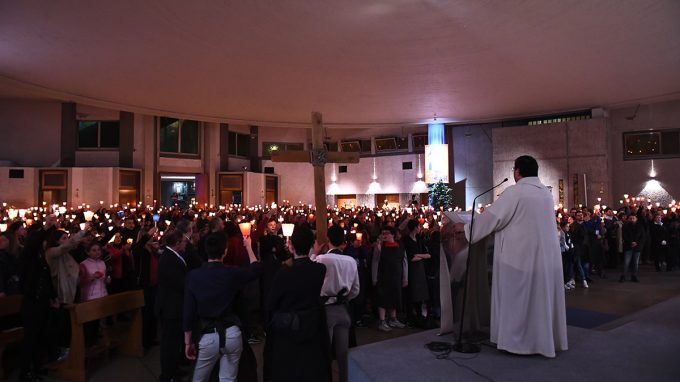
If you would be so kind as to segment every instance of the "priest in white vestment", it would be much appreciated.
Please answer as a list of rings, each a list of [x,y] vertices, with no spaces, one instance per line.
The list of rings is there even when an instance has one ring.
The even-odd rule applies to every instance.
[[[507,188],[497,200],[480,215],[475,215],[472,236],[473,243],[495,232],[491,305],[490,341],[497,344],[498,349],[517,354],[540,354],[546,357],[556,357],[556,351],[567,350],[566,316],[561,253],[556,228],[553,199],[549,190],[538,178],[538,165],[535,159],[529,156],[522,156],[516,159],[513,171],[516,184]],[[456,229],[465,231],[466,239],[470,239],[470,225],[458,223]]]

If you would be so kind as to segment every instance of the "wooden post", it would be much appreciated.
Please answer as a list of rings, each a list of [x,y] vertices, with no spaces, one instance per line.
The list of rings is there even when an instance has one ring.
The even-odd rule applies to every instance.
[[[316,210],[316,238],[319,243],[325,243],[327,240],[327,216],[326,201],[325,178],[325,164],[318,166],[314,166],[314,186]],[[320,112],[312,112],[312,149],[316,150],[320,150],[324,149],[324,134],[322,116]]]
[[[325,163],[359,163],[360,158],[358,152],[328,152],[324,146],[324,138],[325,136],[321,113],[317,112],[312,112],[312,146],[311,150],[305,151],[283,151],[277,150],[272,153],[272,162],[287,162],[310,163],[314,166],[314,187],[316,211],[316,238],[319,243],[323,243],[327,242],[327,230],[328,226],[327,221],[326,197],[325,182]]]

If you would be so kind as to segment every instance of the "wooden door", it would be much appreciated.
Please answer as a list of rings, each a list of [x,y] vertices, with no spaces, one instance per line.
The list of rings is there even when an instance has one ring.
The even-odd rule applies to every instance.
[[[278,176],[271,176],[267,175],[265,178],[265,204],[270,205],[273,203],[278,203]]]
[[[219,205],[239,204],[242,202],[243,188],[243,174],[220,174],[219,179]]]

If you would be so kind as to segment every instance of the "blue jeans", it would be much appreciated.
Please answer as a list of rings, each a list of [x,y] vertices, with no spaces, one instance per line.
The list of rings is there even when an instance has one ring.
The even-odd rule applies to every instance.
[[[575,255],[574,258],[574,262],[573,264],[576,270],[576,275],[580,276],[581,280],[581,281],[586,280],[587,274],[585,271],[586,269],[584,264],[582,263],[580,255]],[[573,275],[572,273],[572,278],[574,278]]]
[[[631,276],[637,276],[640,256],[640,250],[636,248],[632,248],[624,251],[624,262],[622,275],[625,277],[630,270],[631,266],[631,259],[632,261],[632,267]]]
[[[226,329],[225,349],[219,350],[219,335],[216,333],[211,333],[203,334],[198,345],[198,355],[193,377],[193,382],[198,382],[207,381],[215,364],[219,362],[219,378],[220,382],[229,382],[236,381],[240,357],[242,352],[242,341],[240,328],[236,326],[232,326]]]

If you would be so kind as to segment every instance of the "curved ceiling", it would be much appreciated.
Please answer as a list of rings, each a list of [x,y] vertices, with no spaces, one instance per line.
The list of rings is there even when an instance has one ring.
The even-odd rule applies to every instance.
[[[169,0],[122,1],[25,1],[0,1],[0,97],[62,99],[132,111],[192,117],[200,119],[268,125],[308,125],[311,111],[322,111],[327,126],[408,124],[426,121],[436,113],[444,121],[473,121],[642,102],[649,99],[680,98],[680,1],[668,0],[624,1],[591,1],[539,0],[491,2],[483,1],[396,0],[382,1],[197,1]]]

